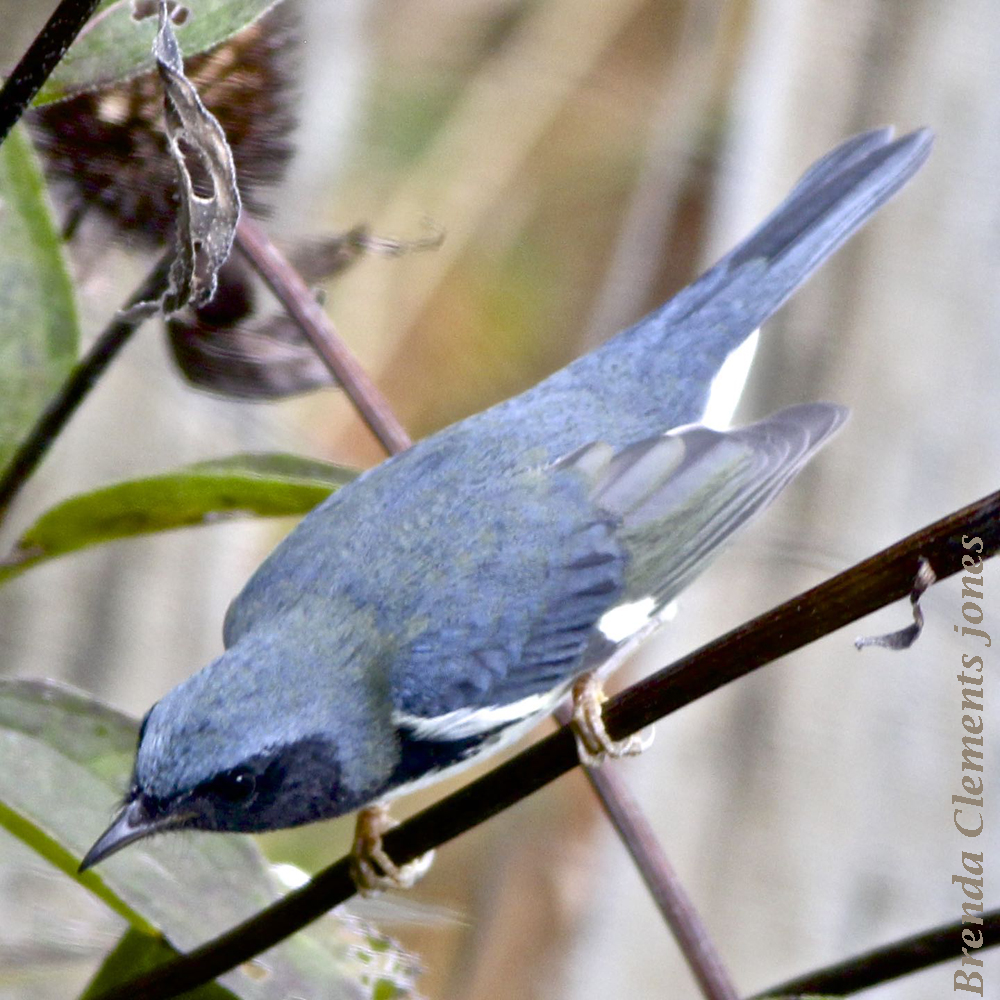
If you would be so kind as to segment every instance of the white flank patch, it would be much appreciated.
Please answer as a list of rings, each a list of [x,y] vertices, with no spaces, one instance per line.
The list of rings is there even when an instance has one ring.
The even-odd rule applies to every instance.
[[[620,643],[644,629],[649,622],[656,603],[654,597],[648,597],[629,603],[620,605],[609,610],[598,620],[597,629],[612,643]]]
[[[293,890],[300,888],[311,880],[309,874],[297,866],[289,863],[278,863],[271,865],[271,871],[285,888]]]
[[[702,424],[716,430],[725,430],[730,427],[733,415],[744,388],[760,337],[758,329],[728,356],[712,382],[707,405],[701,420]]]
[[[395,725],[406,728],[417,739],[440,740],[459,739],[480,734],[507,722],[507,728],[490,737],[469,752],[465,758],[442,769],[434,769],[411,781],[390,790],[384,797],[387,801],[433,784],[446,774],[451,775],[464,771],[479,759],[512,744],[537,724],[541,715],[550,713],[567,694],[570,682],[554,691],[532,695],[511,704],[480,709],[461,709],[433,718],[424,718],[394,711],[393,718]]]
[[[480,708],[463,708],[432,718],[421,717],[399,712],[393,712],[393,721],[397,726],[405,728],[417,739],[439,741],[457,740],[487,732],[498,727],[531,718],[543,712],[551,711],[565,694],[565,687],[553,692],[542,692],[505,705]]]

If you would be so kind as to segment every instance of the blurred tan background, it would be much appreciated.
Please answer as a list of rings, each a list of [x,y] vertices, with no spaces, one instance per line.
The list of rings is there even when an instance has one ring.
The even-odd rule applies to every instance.
[[[633,668],[649,671],[998,485],[1000,450],[1000,7],[985,0],[742,0],[463,0],[297,0],[307,22],[299,157],[270,228],[285,235],[327,233],[367,221],[380,236],[420,237],[428,219],[447,233],[441,251],[367,261],[327,289],[329,312],[416,437],[522,389],[659,303],[760,220],[815,158],[850,134],[878,124],[935,128],[937,147],[918,179],[767,326],[738,415],[747,420],[793,402],[824,398],[850,405],[854,416],[836,442],[681,600],[678,617]],[[853,650],[853,636],[903,627],[910,615],[902,604],[772,666],[659,724],[656,744],[642,759],[616,765],[645,807],[741,990],[749,993],[824,963],[961,916],[961,892],[950,883],[968,846],[951,825],[950,795],[960,790],[959,585],[950,580],[926,595],[927,631],[910,653]],[[441,851],[432,873],[406,900],[430,909],[388,927],[424,958],[423,992],[435,1000],[697,996],[696,989],[637,877],[577,773]],[[135,714],[219,651],[222,615],[229,600],[288,524],[230,524],[93,550],[31,572],[0,591],[0,673],[64,678]],[[83,408],[14,512],[4,542],[55,500],[87,486],[240,450],[287,449],[361,465],[379,460],[377,446],[333,391],[274,406],[234,405],[187,390],[171,369],[160,333],[150,324]],[[118,247],[76,247],[87,333],[97,332],[146,266]],[[265,838],[272,856],[316,868],[342,853],[351,827],[342,822]],[[50,944],[49,959],[79,977],[106,934],[81,927]],[[922,999],[951,992],[952,963],[867,994],[879,1000]],[[44,18],[50,4],[1,3],[11,52]],[[987,797],[987,904],[996,905],[997,795]],[[987,729],[987,789],[999,787],[993,704]],[[986,565],[987,629],[1000,600]],[[987,983],[1000,981],[1000,956],[987,959]],[[30,939],[23,912],[7,940]]]

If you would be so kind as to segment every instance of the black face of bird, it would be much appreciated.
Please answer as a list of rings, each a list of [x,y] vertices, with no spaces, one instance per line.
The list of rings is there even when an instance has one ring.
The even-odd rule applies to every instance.
[[[135,776],[117,817],[87,855],[81,869],[88,868],[135,841],[163,831],[183,829],[224,832],[256,832],[307,823],[346,812],[355,807],[357,798],[338,786],[339,771],[331,743],[315,738],[264,751],[244,763],[217,773],[196,784],[167,795],[152,795]],[[140,738],[139,753],[141,759],[143,746]]]
[[[214,831],[255,832],[310,822],[346,812],[355,806],[355,797],[341,783],[334,744],[325,738],[311,737],[291,744],[268,748],[235,766],[213,774],[189,788],[161,797],[150,794],[137,783],[133,787],[133,801],[141,800],[152,822],[185,828]]]

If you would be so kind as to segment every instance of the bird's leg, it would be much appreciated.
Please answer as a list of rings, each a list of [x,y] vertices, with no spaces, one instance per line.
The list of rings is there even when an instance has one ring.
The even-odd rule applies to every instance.
[[[651,745],[653,738],[653,728],[632,735],[622,740],[613,740],[608,734],[603,720],[602,707],[607,700],[599,679],[594,673],[588,673],[577,679],[572,688],[573,711],[570,725],[574,731],[580,763],[590,767],[602,765],[607,758],[617,759],[626,756],[634,756],[641,753]]]
[[[388,855],[383,845],[382,836],[399,823],[391,816],[387,802],[377,802],[360,810],[357,816],[355,834],[351,854],[351,876],[360,893],[366,897],[386,889],[409,889],[426,874],[434,858],[433,850],[403,865],[397,865]]]

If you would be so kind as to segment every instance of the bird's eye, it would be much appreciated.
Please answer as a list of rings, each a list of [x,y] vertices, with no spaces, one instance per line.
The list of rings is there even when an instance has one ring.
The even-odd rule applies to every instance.
[[[253,773],[247,768],[238,768],[219,777],[212,782],[211,791],[217,796],[233,803],[244,802],[255,793],[256,783]]]

